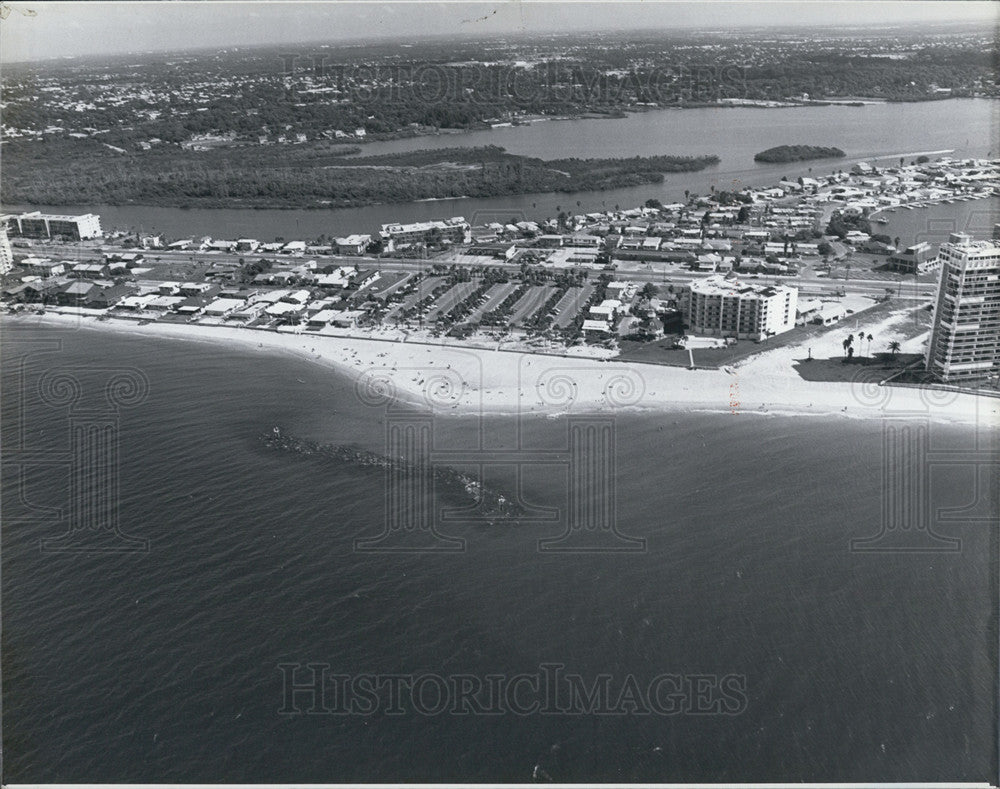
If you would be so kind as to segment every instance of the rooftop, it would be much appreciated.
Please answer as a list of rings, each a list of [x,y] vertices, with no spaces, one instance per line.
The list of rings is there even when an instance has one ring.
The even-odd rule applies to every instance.
[[[691,282],[690,287],[691,291],[704,295],[716,295],[732,297],[742,297],[755,296],[769,297],[788,292],[795,292],[794,288],[784,285],[773,286],[754,283],[743,283],[734,278],[727,278],[720,276],[711,276],[704,279]]]
[[[942,247],[948,247],[959,250],[971,250],[982,251],[995,250],[1000,253],[1000,246],[996,241],[980,240],[973,240],[969,235],[958,233],[951,233],[947,244],[942,245]]]

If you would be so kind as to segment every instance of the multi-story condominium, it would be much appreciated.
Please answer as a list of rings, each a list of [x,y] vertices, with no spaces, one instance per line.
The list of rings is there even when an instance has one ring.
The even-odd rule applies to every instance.
[[[54,236],[62,236],[75,240],[83,240],[101,237],[100,217],[94,214],[72,215],[51,215],[33,212],[8,217],[11,230],[15,230],[19,235],[36,238],[50,238]]]
[[[0,222],[0,275],[6,274],[11,272],[13,268],[13,253],[9,241],[7,228],[5,223]]]
[[[471,227],[462,217],[456,217],[445,221],[436,221],[407,224],[387,224],[382,226],[380,235],[388,251],[418,244],[445,241],[453,243],[468,243],[471,237]]]
[[[790,330],[795,327],[798,290],[785,285],[775,286],[742,283],[735,279],[716,275],[689,283],[683,306],[684,316],[691,334],[759,340]]]
[[[893,270],[908,274],[917,274],[932,270],[938,263],[937,259],[929,242],[924,241],[906,248],[905,250],[893,253],[888,259],[888,267]]]
[[[947,381],[984,378],[996,372],[1000,363],[1000,243],[987,241],[973,241],[967,234],[951,234],[949,242],[941,245],[938,256],[941,268],[933,325],[927,353],[927,370],[939,380]]]

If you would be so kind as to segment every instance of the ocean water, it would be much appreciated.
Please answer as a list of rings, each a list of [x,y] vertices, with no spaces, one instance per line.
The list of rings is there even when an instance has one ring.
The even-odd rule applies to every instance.
[[[564,522],[447,523],[441,530],[465,539],[464,551],[432,554],[357,552],[354,540],[381,532],[386,509],[386,469],[326,455],[273,450],[260,439],[274,429],[321,444],[354,445],[362,457],[384,453],[388,411],[359,402],[351,382],[299,359],[240,353],[213,345],[30,326],[7,320],[3,328],[4,522],[2,532],[4,779],[9,782],[280,782],[529,781],[536,770],[557,781],[995,781],[997,771],[996,482],[960,466],[943,466],[930,476],[932,510],[974,506],[939,532],[962,541],[952,553],[855,553],[850,540],[878,534],[882,508],[883,436],[879,423],[805,418],[683,414],[619,416],[614,422],[617,525],[625,535],[646,538],[643,553],[542,553],[538,540],[560,535]],[[512,676],[558,663],[590,684],[604,674],[616,690],[633,677],[642,688],[656,675],[737,679],[729,711],[629,714],[562,713],[426,714],[408,704],[398,716],[380,704],[372,714],[323,714],[287,713],[281,664],[329,664],[332,675]],[[39,546],[67,528],[38,507],[68,507],[69,414],[42,376],[68,370],[82,385],[77,409],[100,409],[109,368],[140,370],[149,386],[145,400],[119,408],[118,516],[124,533],[149,541],[147,550],[122,553],[55,553]],[[567,445],[567,423],[563,419],[449,418],[433,421],[435,449],[485,447],[484,463],[517,445],[542,452]],[[557,463],[531,466],[521,477],[521,496],[528,505],[566,512],[566,469]],[[986,429],[932,426],[936,449],[988,447]],[[483,481],[495,490],[515,491],[512,466],[487,465]],[[438,505],[468,506],[464,491],[439,490]],[[9,465],[43,457],[54,465]]]

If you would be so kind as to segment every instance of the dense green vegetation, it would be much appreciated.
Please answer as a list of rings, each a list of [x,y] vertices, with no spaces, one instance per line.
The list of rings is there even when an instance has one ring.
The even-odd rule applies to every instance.
[[[844,151],[835,147],[827,147],[808,145],[780,145],[755,154],[754,161],[768,163],[780,163],[825,158],[841,158],[846,155]]]
[[[517,122],[522,116],[617,115],[640,106],[702,106],[722,99],[779,100],[808,96],[809,101],[868,96],[893,101],[925,100],[947,96],[997,95],[996,49],[990,31],[933,32],[922,26],[900,31],[873,26],[872,30],[799,39],[749,33],[737,37],[694,31],[572,35],[558,41],[495,39],[415,42],[402,52],[397,45],[370,41],[363,46],[337,46],[321,52],[314,45],[189,53],[182,59],[80,61],[6,66],[4,75],[5,125],[20,129],[97,129],[106,142],[131,150],[152,137],[172,145],[202,134],[233,134],[242,141],[305,134],[309,140],[362,128],[372,137],[408,135],[439,128],[480,128],[496,120]],[[67,100],[80,103],[71,115],[65,110]],[[165,97],[151,104],[149,94]]]
[[[2,83],[4,98],[4,175],[1,196],[5,201],[43,205],[89,203],[200,206],[358,206],[387,201],[464,196],[491,197],[545,191],[597,190],[657,183],[665,172],[698,169],[712,163],[711,157],[549,161],[511,156],[497,149],[451,150],[449,162],[432,152],[354,158],[368,141],[558,117],[616,117],[657,107],[717,106],[726,101],[818,102],[866,97],[895,101],[1000,95],[992,31],[929,30],[916,26],[818,34],[807,39],[752,33],[738,37],[686,30],[679,32],[592,33],[540,39],[481,38],[462,42],[427,40],[406,45],[375,41],[317,49],[318,44],[192,52],[179,57],[77,59],[5,65]],[[788,152],[812,146],[785,146],[758,154],[758,161],[792,161],[808,157]]]
[[[604,190],[662,182],[664,172],[697,171],[718,162],[715,156],[687,157],[661,156],[618,159],[564,159],[548,161],[510,154],[498,147],[438,149],[349,159],[339,147],[320,144],[281,149],[254,147],[193,152],[171,148],[134,156],[116,153],[89,139],[37,143],[15,142],[5,146],[5,177],[0,188],[0,198],[9,204],[130,204],[199,207],[338,207],[372,205],[383,202],[450,197],[485,197],[559,191]]]
[[[835,235],[843,240],[850,231],[858,231],[872,235],[872,229],[871,224],[867,218],[857,215],[844,214],[839,211],[834,211],[830,219],[827,227],[825,231],[826,235]],[[889,240],[887,236],[880,237],[888,243]]]

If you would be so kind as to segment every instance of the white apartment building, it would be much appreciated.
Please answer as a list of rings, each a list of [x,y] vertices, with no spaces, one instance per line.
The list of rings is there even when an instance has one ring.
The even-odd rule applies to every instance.
[[[941,245],[938,256],[941,269],[931,337],[928,346],[926,362],[927,370],[941,381],[983,378],[997,371],[1000,360],[1000,243],[987,241],[973,241],[967,234],[951,234],[948,243]]]
[[[391,251],[409,246],[437,241],[447,241],[453,243],[468,243],[471,239],[471,227],[461,216],[442,221],[435,221],[406,224],[386,224],[382,226],[380,235],[387,251]]]
[[[683,305],[683,312],[691,334],[742,339],[762,340],[795,328],[798,290],[785,285],[776,286],[742,283],[735,279],[715,275],[689,283]]]
[[[102,233],[99,215],[94,214],[72,215],[58,215],[44,214],[37,211],[8,217],[12,232],[15,226],[19,235],[38,238],[50,238],[54,236],[63,236],[76,240],[84,240],[100,237]]]
[[[371,236],[367,234],[353,234],[348,236],[335,239],[335,243],[337,254],[342,255],[350,255],[357,256],[364,255],[371,240]]]
[[[11,272],[13,268],[13,253],[9,241],[7,228],[5,223],[0,222],[0,275],[7,274]]]

